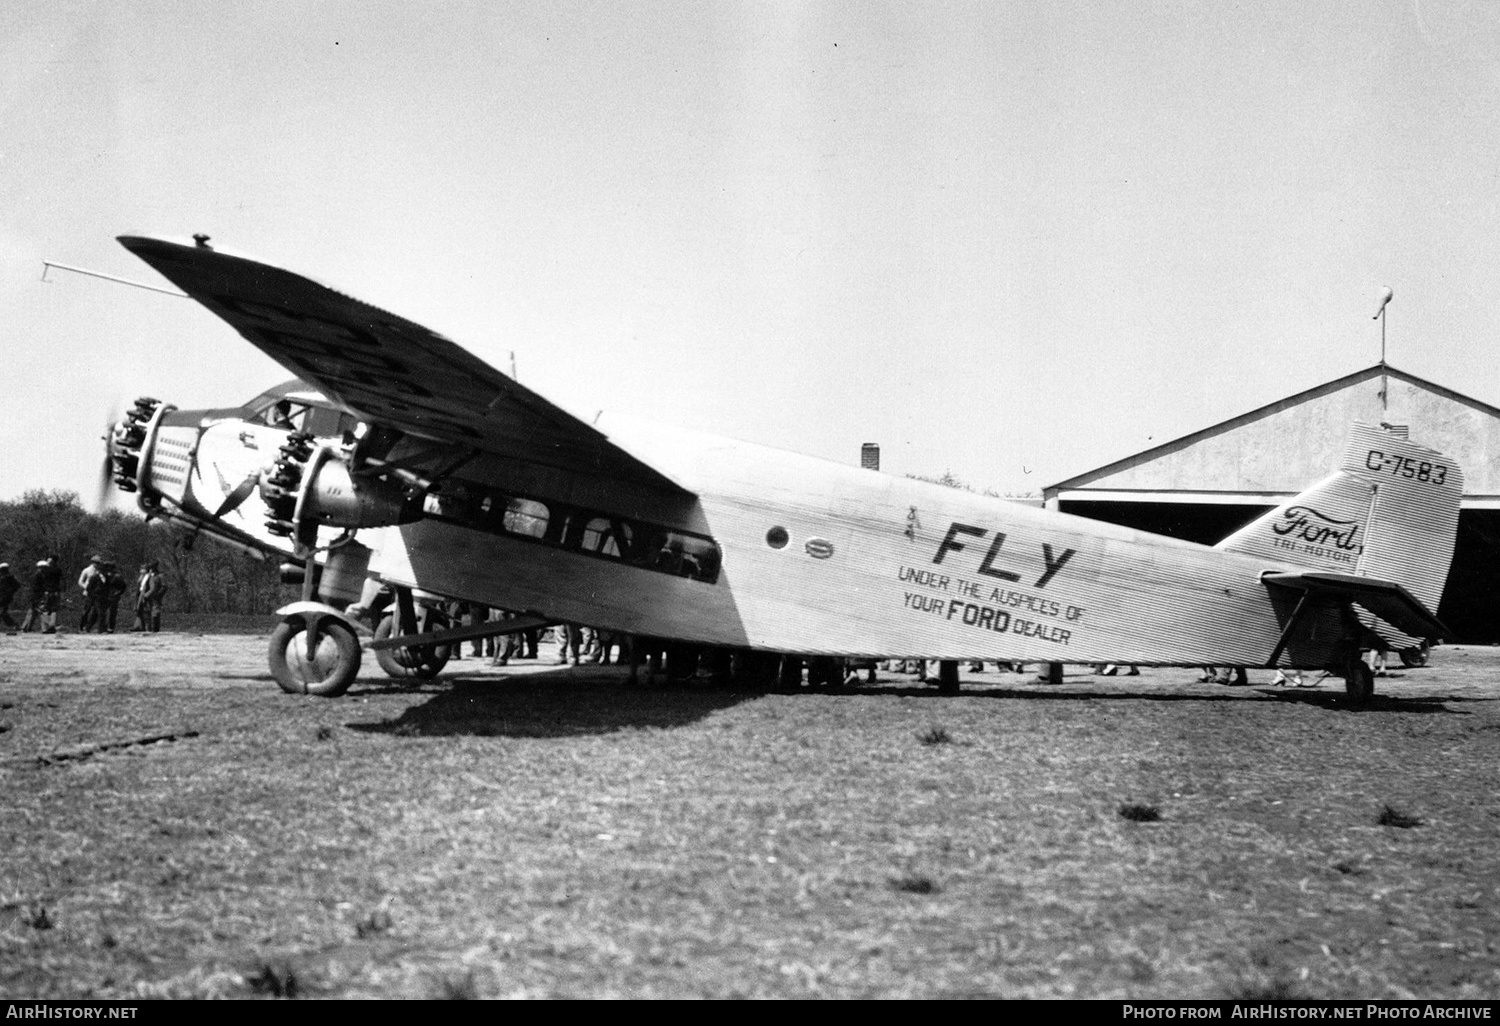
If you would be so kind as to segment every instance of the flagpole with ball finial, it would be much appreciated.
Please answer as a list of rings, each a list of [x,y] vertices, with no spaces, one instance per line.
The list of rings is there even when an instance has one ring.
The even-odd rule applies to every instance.
[[[1381,350],[1380,357],[1381,379],[1382,420],[1388,409],[1388,383],[1386,373],[1386,309],[1393,297],[1393,289],[1388,286],[1382,289],[1377,310],[1373,318],[1381,321]]]

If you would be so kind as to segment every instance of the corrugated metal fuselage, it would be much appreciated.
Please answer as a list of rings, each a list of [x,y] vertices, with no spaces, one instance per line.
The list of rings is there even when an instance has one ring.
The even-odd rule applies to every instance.
[[[1292,607],[1273,602],[1259,574],[1287,566],[993,498],[728,440],[611,421],[609,437],[699,496],[671,525],[709,533],[722,550],[722,572],[711,584],[433,520],[360,535],[375,551],[369,570],[399,584],[600,627],[710,644],[814,654],[1037,661],[1207,665],[1264,665],[1274,651]],[[1328,666],[1339,658],[1346,633],[1332,609],[1314,613],[1281,663]]]
[[[1293,609],[1260,582],[1262,572],[1292,568],[1273,560],[1239,555],[994,498],[720,438],[611,419],[609,436],[695,494],[697,499],[618,488],[558,471],[501,474],[494,486],[577,502],[713,538],[723,559],[715,581],[694,579],[438,519],[358,532],[371,550],[370,575],[431,593],[616,630],[707,644],[811,654],[1034,661],[1209,665],[1265,665]],[[175,509],[219,527],[229,540],[289,558],[291,545],[265,531],[263,507],[255,495],[216,519],[214,513],[239,484],[273,458],[286,432],[225,417],[178,411],[161,424],[147,471],[149,486]],[[1337,609],[1314,610],[1280,661],[1301,666],[1333,665],[1348,638]]]

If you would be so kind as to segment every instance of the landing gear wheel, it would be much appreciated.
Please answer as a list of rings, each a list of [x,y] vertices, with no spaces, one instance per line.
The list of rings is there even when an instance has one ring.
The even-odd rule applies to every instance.
[[[379,664],[388,675],[395,678],[415,678],[424,680],[433,679],[443,668],[451,656],[451,646],[430,644],[408,647],[374,650]],[[375,632],[375,640],[381,640],[391,637],[394,629],[393,616],[387,615],[382,619]],[[444,626],[429,619],[426,626],[430,629]]]
[[[669,683],[678,684],[685,683],[693,678],[699,668],[702,650],[697,646],[683,644],[667,645],[664,655],[665,675]]]
[[[1424,642],[1419,645],[1400,650],[1398,654],[1403,665],[1408,668],[1416,668],[1426,666],[1429,658],[1429,645]]]
[[[1356,655],[1348,660],[1344,672],[1346,693],[1353,706],[1360,707],[1365,706],[1374,695],[1374,680],[1373,671],[1363,659]]]
[[[297,617],[278,626],[271,635],[269,645],[269,667],[279,686],[288,693],[335,697],[344,693],[358,674],[361,662],[361,651],[357,637],[346,625],[331,617],[320,618],[315,649],[309,659],[306,635],[308,619]]]

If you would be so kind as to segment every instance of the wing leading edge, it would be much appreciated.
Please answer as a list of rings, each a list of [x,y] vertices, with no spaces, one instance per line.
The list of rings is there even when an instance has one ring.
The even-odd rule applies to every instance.
[[[601,432],[527,389],[440,334],[289,271],[199,245],[138,236],[120,236],[119,242],[227,323],[263,352],[358,415],[416,436],[531,463],[687,494],[673,481],[609,441]]]

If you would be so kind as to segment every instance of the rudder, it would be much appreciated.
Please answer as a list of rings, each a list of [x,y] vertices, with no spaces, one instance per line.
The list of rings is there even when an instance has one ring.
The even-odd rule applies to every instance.
[[[1314,569],[1362,576],[1399,583],[1433,612],[1438,606],[1452,561],[1463,485],[1462,469],[1442,454],[1385,429],[1357,422],[1352,427],[1338,471],[1221,541],[1215,548]]]

